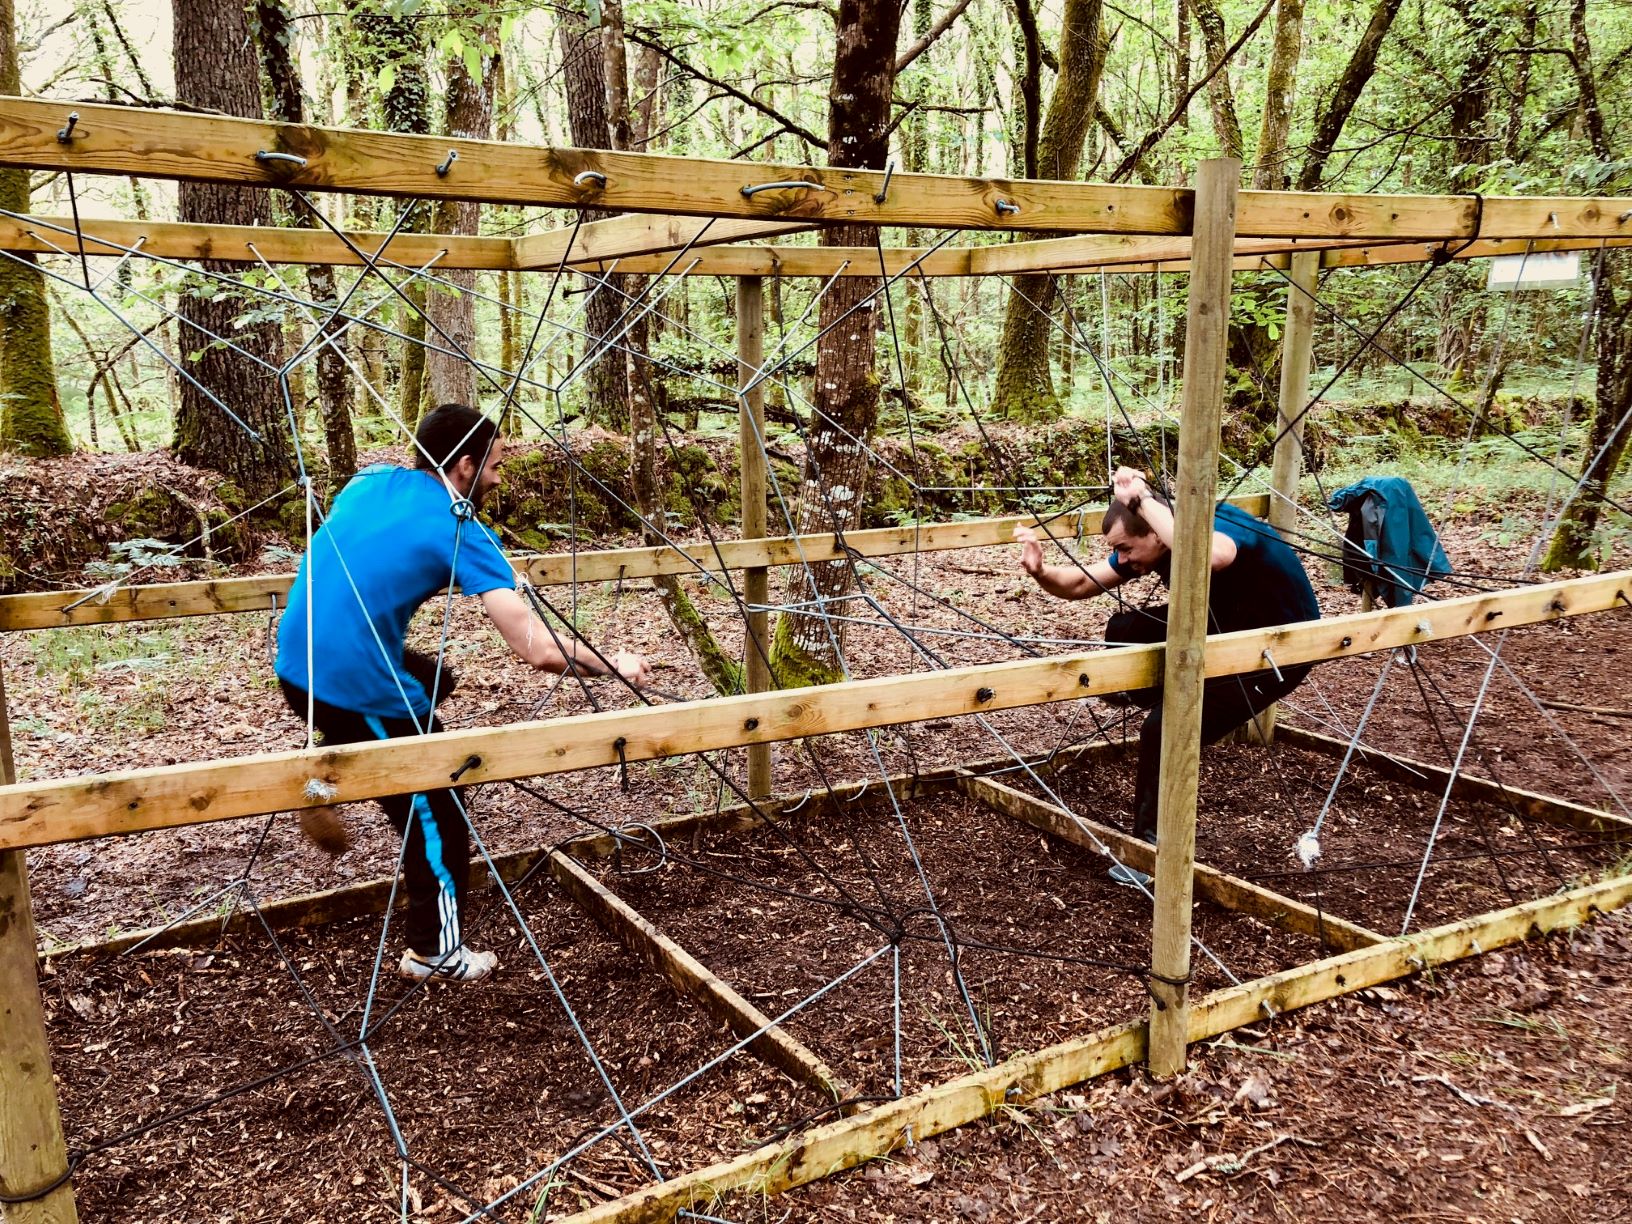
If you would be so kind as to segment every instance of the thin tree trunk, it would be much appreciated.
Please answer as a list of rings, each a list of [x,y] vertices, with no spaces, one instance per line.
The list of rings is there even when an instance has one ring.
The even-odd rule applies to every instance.
[[[1227,64],[1213,75],[1207,86],[1213,128],[1223,156],[1244,159],[1244,139],[1229,77],[1229,69]],[[1227,45],[1224,22],[1215,0],[1190,0],[1208,61],[1215,64],[1226,55]]]
[[[1539,0],[1526,0],[1517,41],[1518,53],[1515,57],[1515,70],[1506,119],[1503,147],[1504,156],[1510,160],[1519,161],[1525,108],[1528,97],[1533,56],[1528,49],[1535,45],[1539,20]]]
[[[238,328],[236,316],[260,303],[210,284],[208,297],[184,290],[178,305],[180,351],[193,379],[182,381],[175,417],[175,450],[181,461],[216,471],[228,477],[246,503],[269,497],[293,472],[290,423],[277,383],[249,354],[275,367],[281,362],[282,338],[278,323],[270,320]],[[240,117],[258,119],[263,115],[259,77],[246,11],[241,6],[212,0],[173,0],[175,85],[179,101]],[[256,189],[183,182],[178,187],[178,214],[182,221],[240,225],[270,224],[268,193]],[[205,271],[234,273],[245,264],[207,261]],[[258,437],[232,421],[211,396],[231,409]],[[202,330],[230,339],[240,352],[216,343]],[[187,353],[198,353],[196,361],[186,361]]]
[[[63,455],[73,450],[57,389],[51,346],[50,315],[41,274],[35,267],[33,254],[0,261],[0,448],[38,456]],[[13,0],[0,0],[0,94],[21,94]],[[0,170],[0,208],[23,214],[30,209],[29,171],[23,169]]]
[[[1284,190],[1291,179],[1287,162],[1287,143],[1293,105],[1297,69],[1300,57],[1304,0],[1279,0],[1274,44],[1266,84],[1266,95],[1252,184],[1255,190]]]
[[[559,13],[557,27],[572,144],[576,147],[606,149],[613,147],[606,102],[606,76],[601,31],[588,26],[586,19],[575,9]],[[585,413],[590,419],[619,431],[628,427],[628,392],[626,362],[617,347],[608,347],[585,371]],[[586,355],[599,351],[603,339],[615,336],[625,307],[620,294],[623,278],[613,273],[602,288],[599,277],[584,276],[583,285],[589,296],[585,309]],[[606,210],[588,209],[581,214],[586,223],[614,215]]]
[[[1317,110],[1314,134],[1298,179],[1297,189],[1301,191],[1319,191],[1327,164],[1355,105],[1375,71],[1378,55],[1403,0],[1378,0],[1367,26],[1337,83],[1326,97],[1324,107]]]
[[[1624,252],[1604,252],[1598,262],[1593,288],[1595,317],[1597,321],[1597,396],[1587,444],[1586,463],[1579,493],[1563,510],[1542,566],[1549,571],[1565,567],[1592,567],[1595,563],[1595,536],[1604,506],[1632,438],[1632,305],[1632,294],[1619,292],[1628,271]],[[1586,18],[1586,0],[1572,0],[1570,19],[1573,59],[1584,129],[1594,159],[1605,164],[1615,161],[1599,99]]]
[[[1049,355],[1057,279],[1048,273],[1015,277],[1007,297],[993,401],[994,411],[1010,420],[1044,422],[1058,419],[1063,410],[1054,390]],[[1039,147],[1040,173],[1049,178],[1067,180],[1077,177],[1085,141],[1094,113],[1107,48],[1101,29],[1100,0],[1067,0],[1061,34],[1059,69]]]
[[[799,499],[798,532],[839,534],[857,527],[868,484],[867,445],[873,437],[878,411],[876,335],[879,311],[868,301],[881,287],[876,277],[840,278],[821,300],[815,395]],[[899,0],[840,0],[830,95],[827,159],[830,167],[883,168],[887,155],[895,56],[902,10]],[[843,675],[843,624],[820,616],[782,614],[774,631],[772,669],[783,686],[829,681]],[[854,586],[851,565],[839,561],[795,576],[789,592],[793,601],[829,600],[846,595]],[[864,225],[840,225],[823,229],[819,242],[825,246],[869,246],[875,244],[876,228]]]
[[[425,352],[423,412],[445,403],[477,405],[478,375],[472,359],[476,354],[475,290],[476,274],[473,270],[448,270],[441,275],[448,288],[427,292],[425,310],[429,345]],[[480,59],[480,79],[473,78],[462,55],[447,59],[446,127],[449,137],[489,139],[492,131],[497,55]],[[447,201],[436,206],[434,229],[440,233],[474,235],[480,230],[481,204],[465,201]],[[463,174],[473,177],[480,175],[480,167],[452,164],[449,177]],[[486,30],[485,39],[496,42],[496,30]]]
[[[351,378],[344,357],[330,344],[317,339],[314,362],[330,489],[338,489],[357,471],[356,446],[351,420],[352,402]],[[293,124],[305,123],[306,117],[299,75],[292,48],[294,32],[286,0],[257,0],[256,13],[260,28],[260,49],[269,87],[274,119]],[[308,295],[322,312],[338,301],[332,265],[310,265],[306,271]],[[290,374],[297,412],[303,409],[305,396],[302,364]],[[291,219],[298,228],[316,229],[319,223],[308,209],[296,209]],[[332,335],[339,329],[329,324],[323,334]]]

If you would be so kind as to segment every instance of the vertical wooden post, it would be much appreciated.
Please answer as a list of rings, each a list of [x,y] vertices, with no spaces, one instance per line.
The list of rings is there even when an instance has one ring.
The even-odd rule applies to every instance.
[[[1152,1074],[1169,1075],[1182,1071],[1186,1063],[1192,896],[1204,654],[1211,569],[1210,564],[1230,302],[1236,206],[1242,164],[1234,158],[1203,161],[1197,169],[1183,382],[1180,441],[1174,505],[1175,523],[1164,678],[1151,990],[1153,997],[1148,1056]]]
[[[766,471],[764,393],[762,384],[740,397],[739,420],[741,509],[741,533],[744,538],[763,538],[767,532],[767,478]],[[747,386],[758,374],[763,361],[764,319],[762,278],[754,276],[738,277],[736,309],[738,333],[739,387]],[[764,692],[770,690],[768,615],[764,612],[748,613],[744,679],[746,692]],[[770,796],[773,783],[770,744],[748,746],[748,796],[754,800]],[[743,574],[743,596],[750,605],[766,605],[769,593],[768,567],[748,567]]]
[[[1304,417],[1300,415],[1308,404],[1310,363],[1315,320],[1314,295],[1320,263],[1320,252],[1304,251],[1291,255],[1285,324],[1283,332],[1276,441],[1271,466],[1271,496],[1268,519],[1271,526],[1283,533],[1296,529],[1296,510],[1303,452]],[[1269,743],[1273,736],[1277,707],[1271,706],[1248,726],[1254,730],[1254,737]]]
[[[67,1159],[37,977],[37,950],[24,850],[0,852],[0,1192],[10,1196],[27,1195],[53,1182],[64,1172]],[[78,1217],[71,1184],[66,1182],[49,1194],[30,1202],[0,1207],[0,1216],[9,1224],[72,1224]],[[16,781],[3,676],[0,672],[0,783],[8,785]]]

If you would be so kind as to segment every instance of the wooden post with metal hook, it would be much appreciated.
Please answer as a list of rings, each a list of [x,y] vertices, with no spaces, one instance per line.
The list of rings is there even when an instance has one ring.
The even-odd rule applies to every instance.
[[[38,981],[36,945],[25,850],[0,851],[0,1193],[11,1199],[34,1194],[64,1174],[67,1158]],[[0,1218],[8,1224],[72,1224],[78,1217],[71,1181],[64,1179],[61,1185],[33,1200],[0,1204]],[[3,673],[0,673],[0,782],[9,785],[16,781]]]
[[[1302,466],[1304,433],[1310,381],[1310,360],[1314,333],[1315,295],[1321,256],[1319,251],[1297,252],[1291,256],[1286,294],[1287,307],[1282,342],[1277,431],[1271,465],[1271,492],[1268,522],[1284,536],[1297,528],[1298,493]],[[1271,706],[1249,724],[1254,736],[1267,744],[1273,737],[1277,707]]]
[[[755,276],[738,277],[736,305],[740,387],[752,387],[740,396],[739,409],[741,534],[744,539],[765,537],[767,529],[767,473],[763,382],[757,381],[764,358],[763,278]],[[772,686],[769,658],[768,613],[761,611],[748,611],[744,650],[744,687],[746,692],[767,692]],[[748,746],[748,797],[756,800],[771,796],[773,781],[770,744]],[[768,568],[756,565],[743,570],[743,597],[749,607],[766,605],[769,596]]]
[[[1203,682],[1211,567],[1211,552],[1231,290],[1235,212],[1242,164],[1234,158],[1205,160],[1197,168],[1192,269],[1189,287],[1178,468],[1175,483],[1171,594],[1164,667],[1156,872],[1150,989],[1153,997],[1148,1052],[1150,1070],[1157,1075],[1175,1075],[1185,1068],[1188,1037],[1191,924]]]

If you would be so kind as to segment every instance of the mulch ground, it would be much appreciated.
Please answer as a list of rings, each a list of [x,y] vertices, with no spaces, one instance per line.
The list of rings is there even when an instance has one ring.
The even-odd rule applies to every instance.
[[[1131,1072],[922,1145],[916,1153],[773,1202],[731,1203],[730,1218],[997,1219],[1610,1219],[1630,1205],[1614,1139],[1632,1003],[1621,983],[1632,927],[1620,921],[1318,1009],[1213,1043],[1187,1079],[1155,1087]],[[802,999],[901,931],[902,1075],[907,1092],[968,1069],[982,1058],[971,1007],[999,1058],[1142,1013],[1149,903],[1103,879],[1103,864],[951,793],[893,807],[877,790],[819,821],[786,821],[788,840],[765,831],[681,842],[658,870],[607,872],[605,882],[771,1015]],[[345,1052],[220,1101],[213,1099],[358,1034],[380,932],[378,918],[269,937],[253,931],[201,951],[53,960],[44,985],[70,1143],[87,1147],[188,1107],[198,1112],[89,1157],[75,1182],[88,1220],[401,1219],[401,1169],[367,1061]],[[479,990],[406,990],[389,973],[372,1006],[368,1052],[411,1153],[409,1216],[455,1220],[616,1119],[601,1071],[634,1109],[731,1046],[732,1038],[627,954],[540,877],[517,891],[523,918],[603,1065],[596,1070],[515,918],[485,899],[474,943],[499,949],[504,969]],[[265,617],[239,616],[0,638],[20,771],[33,779],[297,747],[304,729],[273,688]],[[1465,765],[1483,775],[1612,810],[1632,795],[1632,723],[1589,710],[1624,705],[1632,680],[1625,614],[1513,631],[1486,686],[1487,652],[1462,640],[1423,648],[1418,673],[1397,665],[1364,735],[1368,745],[1449,765],[1474,704],[1481,710]],[[1319,753],[1222,744],[1204,754],[1198,857],[1386,933],[1399,930],[1440,800],[1352,766],[1323,823],[1320,871],[1303,871],[1296,841],[1318,816],[1339,766]],[[71,942],[174,918],[244,872],[263,901],[389,873],[398,846],[369,804],[348,813],[356,848],[334,861],[304,843],[288,818],[235,821],[30,851],[36,914],[45,941]],[[1495,805],[1452,801],[1440,821],[1413,928],[1536,897],[1618,865],[1625,849],[1589,835],[1538,827]],[[1016,657],[969,617],[1042,638],[1094,639],[1108,611],[1050,601],[1017,573],[1011,548],[890,562],[904,583],[873,579],[889,613],[941,633],[920,639],[947,666]],[[1127,715],[1093,700],[777,746],[778,789],[999,758],[1130,731]],[[537,781],[558,809],[503,783],[476,791],[472,812],[494,854],[734,799],[708,764],[688,758]],[[642,1115],[651,1157],[673,1174],[752,1147],[816,1116],[824,1102],[752,1058],[737,1055]],[[889,1092],[894,1076],[894,957],[888,953],[788,1022],[860,1095]],[[450,726],[475,726],[589,710],[588,697],[508,660],[470,601],[459,602],[450,641],[461,684],[444,709]],[[577,612],[598,642],[648,651],[664,690],[701,694],[704,684],[647,592],[609,585],[580,591]],[[526,1186],[501,1218],[542,1219],[650,1181],[647,1155],[626,1137],[597,1143],[548,1194]],[[1319,944],[1201,905],[1196,933],[1238,977],[1249,978],[1316,957]],[[1323,665],[1292,699],[1291,721],[1341,737],[1354,730],[1382,663],[1361,658]],[[1126,823],[1132,770],[1125,760],[1070,769],[1057,793],[1083,815]],[[922,669],[927,661],[890,628],[856,625],[850,643],[857,676]],[[731,646],[732,608],[698,594]],[[1353,596],[1325,586],[1327,612],[1352,610]],[[441,626],[427,613],[415,633],[434,650]],[[1471,526],[1452,555],[1485,556]],[[1198,990],[1227,980],[1198,957]],[[740,752],[714,761],[740,780]],[[962,990],[944,948],[958,943]],[[631,703],[601,682],[602,704]]]

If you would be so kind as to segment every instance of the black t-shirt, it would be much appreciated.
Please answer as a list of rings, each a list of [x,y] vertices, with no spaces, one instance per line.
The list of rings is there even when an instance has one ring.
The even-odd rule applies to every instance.
[[[1221,503],[1215,511],[1214,528],[1236,543],[1236,558],[1228,567],[1212,572],[1210,588],[1210,632],[1230,632],[1321,618],[1318,600],[1299,559],[1272,527],[1228,503]],[[1113,551],[1107,560],[1116,572],[1129,579],[1139,575]],[[1170,581],[1171,557],[1169,552],[1153,567],[1165,585]]]

